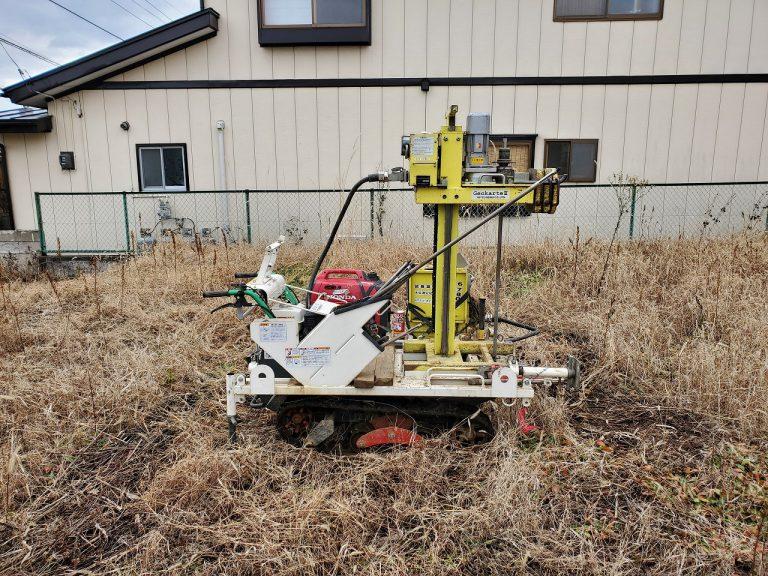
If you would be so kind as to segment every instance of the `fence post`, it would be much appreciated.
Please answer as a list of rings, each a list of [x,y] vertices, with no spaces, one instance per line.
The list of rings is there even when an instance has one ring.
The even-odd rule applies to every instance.
[[[765,225],[765,232],[768,232],[768,209],[766,210]]]
[[[43,225],[43,219],[41,210],[40,193],[35,191],[35,204],[37,216],[37,221],[39,234],[40,250],[41,254],[45,255],[47,254],[47,250]]]
[[[370,212],[370,239],[374,239],[375,233],[374,215],[375,213],[374,207],[375,203],[375,193],[374,188],[370,188],[369,194]]]
[[[124,229],[126,245],[126,252],[131,253],[130,231],[127,198],[127,194],[124,190],[122,193],[122,198],[124,221]]]
[[[629,232],[629,239],[632,239],[634,235],[635,218],[636,206],[636,186],[632,184],[631,189],[631,204],[630,209]]]
[[[252,242],[252,226],[251,222],[250,201],[250,190],[244,190],[246,221],[247,241],[250,245]]]

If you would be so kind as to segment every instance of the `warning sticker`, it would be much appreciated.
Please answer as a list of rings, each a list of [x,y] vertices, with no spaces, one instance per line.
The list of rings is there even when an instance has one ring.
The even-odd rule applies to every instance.
[[[319,367],[329,364],[331,357],[331,349],[328,347],[308,347],[304,348],[286,348],[286,363],[290,366],[313,367]]]
[[[326,300],[317,299],[314,303],[310,308],[310,311],[316,313],[326,315],[330,313],[338,305]]]
[[[434,136],[431,135],[427,136],[415,136],[411,137],[411,155],[417,157],[422,157],[426,159],[431,159],[435,154],[435,144],[436,144]]]
[[[480,189],[473,189],[472,194],[473,199],[500,200],[509,200],[509,190]]]
[[[260,342],[287,342],[287,324],[284,322],[260,322],[258,328],[258,334]]]

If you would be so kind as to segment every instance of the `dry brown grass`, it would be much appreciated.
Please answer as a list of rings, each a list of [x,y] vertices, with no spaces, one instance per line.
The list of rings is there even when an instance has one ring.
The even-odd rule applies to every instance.
[[[226,446],[222,376],[241,367],[250,346],[245,328],[230,313],[208,314],[211,303],[198,297],[200,289],[226,286],[233,270],[253,269],[261,259],[261,249],[206,247],[202,256],[184,245],[160,247],[154,254],[69,280],[3,281],[0,301],[0,567],[1,573],[404,574],[588,574],[635,575],[765,573],[765,546],[767,494],[768,398],[768,237],[754,235],[717,240],[640,242],[617,245],[602,290],[597,290],[607,247],[603,244],[517,246],[504,251],[504,314],[542,326],[543,335],[521,346],[525,359],[561,363],[569,352],[585,361],[584,392],[576,402],[540,394],[531,413],[542,433],[534,440],[517,437],[510,409],[490,407],[501,433],[488,446],[456,450],[439,439],[409,450],[338,457],[292,448],[277,439],[270,413],[243,413],[242,444]],[[387,274],[409,254],[405,247],[382,244],[347,244],[336,247],[330,264],[355,264]],[[476,275],[475,294],[492,293],[493,249],[464,249]],[[290,278],[305,277],[314,250],[299,247],[283,250],[279,264]]]

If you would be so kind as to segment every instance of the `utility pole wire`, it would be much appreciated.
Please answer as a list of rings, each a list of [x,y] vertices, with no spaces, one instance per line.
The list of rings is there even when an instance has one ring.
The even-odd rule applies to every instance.
[[[116,0],[109,0],[111,2],[130,15],[139,20],[151,28],[154,26],[136,14],[117,2]]]
[[[16,67],[18,72],[22,78],[23,79],[25,79],[24,74],[21,68],[14,58],[11,55],[5,45],[5,43],[0,43],[0,44],[8,57],[13,63]]]
[[[143,0],[144,3],[148,5],[154,10],[163,15],[166,19],[170,21],[174,19],[170,17],[170,16],[155,4],[149,0]],[[133,0],[134,2],[137,0]]]
[[[0,43],[3,43],[13,47],[23,52],[33,56],[41,60],[54,65],[59,65],[59,63],[24,46],[13,41],[9,38],[0,35]]]
[[[68,8],[59,3],[54,0],[48,0],[48,1],[78,18],[86,22],[108,34],[113,37],[123,42],[125,39],[115,34],[99,25]]]
[[[140,4],[135,0],[131,0],[132,3],[144,12],[148,14],[153,18],[159,22],[163,23],[164,22],[159,16],[147,9],[144,5]]]
[[[171,4],[168,0],[161,0],[165,5],[179,13],[179,14],[184,15],[186,12],[182,10],[175,5]]]

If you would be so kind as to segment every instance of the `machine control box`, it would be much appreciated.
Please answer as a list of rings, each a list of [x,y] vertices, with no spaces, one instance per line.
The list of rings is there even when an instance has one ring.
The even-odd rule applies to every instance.
[[[436,186],[438,178],[439,134],[435,133],[420,133],[410,135],[409,151],[410,157],[410,184],[414,186]]]

